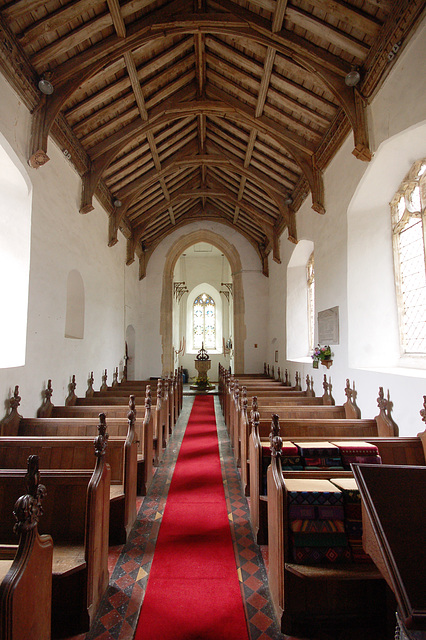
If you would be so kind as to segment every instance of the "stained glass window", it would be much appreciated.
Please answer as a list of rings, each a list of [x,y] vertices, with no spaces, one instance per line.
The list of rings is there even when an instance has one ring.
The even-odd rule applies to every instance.
[[[213,298],[205,293],[203,293],[196,298],[193,305],[193,349],[200,349],[203,342],[206,349],[216,349],[216,307]]]
[[[426,282],[425,239],[426,230],[425,222],[426,184],[426,158],[415,163],[401,184],[391,203],[395,271],[400,325],[400,338],[403,353],[409,355],[426,354]]]

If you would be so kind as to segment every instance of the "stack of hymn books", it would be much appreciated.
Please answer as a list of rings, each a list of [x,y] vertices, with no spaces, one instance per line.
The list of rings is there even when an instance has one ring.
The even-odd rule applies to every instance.
[[[339,441],[337,442],[333,442],[339,449],[343,465],[345,469],[350,470],[350,463],[381,464],[381,458],[377,446],[363,441]]]
[[[307,470],[320,470],[324,469],[333,470],[343,470],[343,466],[340,453],[339,447],[329,442],[320,441],[314,442],[309,442],[295,441],[294,443],[297,447],[302,460],[303,467]]]
[[[337,478],[330,481],[342,492],[344,500],[345,524],[345,529],[354,562],[371,562],[371,558],[364,550],[362,544],[362,517],[361,496],[354,478]]]

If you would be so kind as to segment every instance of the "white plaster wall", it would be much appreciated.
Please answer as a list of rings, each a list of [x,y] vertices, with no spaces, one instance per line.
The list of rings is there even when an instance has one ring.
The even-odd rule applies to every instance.
[[[334,361],[328,373],[324,366],[315,371],[311,365],[285,359],[283,346],[286,341],[285,297],[287,292],[286,270],[293,250],[284,233],[281,239],[281,266],[270,260],[269,336],[267,357],[269,364],[274,363],[274,350],[279,349],[279,363],[282,369],[288,368],[292,382],[296,371],[301,373],[304,380],[307,374],[314,377],[314,389],[321,396],[324,371],[333,384],[332,392],[337,404],[345,401],[344,389],[346,378],[355,384],[363,418],[377,415],[377,399],[379,386],[383,386],[393,402],[393,417],[399,426],[401,435],[414,435],[425,428],[418,414],[423,405],[425,376],[423,371],[415,370],[386,369],[365,370],[358,359],[349,360],[348,344],[353,352],[358,348],[355,323],[348,323],[348,289],[351,293],[349,312],[357,311],[364,320],[363,329],[374,348],[384,332],[391,333],[395,330],[394,320],[390,316],[390,303],[393,295],[389,286],[389,275],[391,268],[390,226],[373,209],[369,211],[369,232],[355,216],[348,227],[348,208],[365,173],[373,170],[375,159],[369,164],[356,160],[352,154],[353,138],[351,134],[324,173],[326,214],[321,216],[311,210],[311,197],[307,199],[297,214],[298,238],[311,240],[315,247],[316,312],[335,306],[339,306],[340,322],[340,345],[333,345]],[[391,75],[386,81],[369,109],[370,134],[373,152],[385,140],[425,119],[425,76],[420,72],[425,53],[424,27],[421,27],[412,41],[401,54],[395,65]],[[410,166],[407,158],[400,158],[395,149],[396,161],[401,160],[401,180]],[[365,297],[363,291],[373,283],[377,295]],[[369,255],[388,256],[381,260],[364,260],[364,250]],[[381,190],[384,184],[376,179],[375,189]],[[414,157],[419,151],[418,144],[412,151]],[[384,286],[388,289],[385,298],[382,290]],[[373,241],[372,233],[375,229],[377,233]],[[353,255],[358,258],[353,265]]]
[[[125,315],[128,323],[139,318],[139,296],[135,294],[138,273],[137,266],[125,267],[126,247],[122,237],[114,248],[107,247],[107,216],[95,200],[95,210],[85,217],[78,213],[81,188],[80,178],[55,144],[49,141],[48,152],[51,161],[37,171],[28,167],[28,174],[33,190],[33,197],[27,342],[25,366],[0,370],[0,396],[2,404],[10,396],[15,385],[19,385],[21,398],[21,414],[32,417],[41,403],[41,392],[50,378],[52,381],[54,404],[63,404],[68,392],[68,384],[72,375],[76,374],[77,394],[84,395],[90,371],[94,372],[95,388],[100,388],[102,371],[108,369],[108,382],[112,383],[112,372],[124,356]],[[0,76],[0,130],[26,167],[30,129],[30,115],[4,79]],[[83,280],[86,298],[84,340],[64,338],[68,273],[74,269],[78,270]],[[124,290],[128,301],[128,307],[126,312]]]
[[[247,331],[247,335],[245,343],[245,372],[250,373],[255,373],[263,371],[263,366],[266,357],[268,336],[267,331],[269,316],[268,308],[269,290],[269,280],[263,275],[259,265],[258,269],[252,270],[244,270],[243,277],[243,282],[245,298],[245,319]]]
[[[239,233],[220,223],[204,221],[192,223],[174,232],[165,238],[156,249],[148,262],[146,278],[142,281],[147,301],[149,298],[149,312],[143,303],[142,315],[144,327],[144,336],[142,361],[145,365],[145,375],[161,375],[161,354],[160,315],[162,291],[162,280],[165,261],[167,255],[174,243],[184,236],[201,229],[206,229],[223,236],[230,244],[234,245],[241,258],[245,308],[245,321],[247,338],[245,342],[245,371],[258,371],[261,362],[262,370],[265,356],[267,317],[264,312],[267,307],[267,296],[268,284],[267,280],[261,273],[260,261],[252,246]],[[258,349],[254,350],[253,344],[258,342]],[[221,360],[222,364],[228,364],[229,360]]]

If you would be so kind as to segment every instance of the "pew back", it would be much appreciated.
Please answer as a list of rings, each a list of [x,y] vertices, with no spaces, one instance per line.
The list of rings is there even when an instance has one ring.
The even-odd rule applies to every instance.
[[[93,470],[93,438],[84,436],[78,438],[68,437],[58,437],[50,438],[42,436],[30,436],[25,438],[20,436],[10,437],[2,436],[0,440],[0,469],[21,469],[26,467],[28,457],[33,454],[39,455],[39,464],[44,476],[47,469],[84,469]],[[107,450],[105,457],[111,468],[111,484],[122,485],[124,481],[124,450],[125,438],[116,436],[109,438]]]

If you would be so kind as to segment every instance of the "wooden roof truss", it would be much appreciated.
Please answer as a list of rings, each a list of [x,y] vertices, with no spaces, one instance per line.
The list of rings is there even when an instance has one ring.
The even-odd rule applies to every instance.
[[[127,239],[127,264],[139,256],[140,278],[144,276],[148,259],[156,247],[172,231],[197,219],[216,220],[237,230],[256,248],[266,275],[269,251],[279,263],[279,237],[287,227],[289,240],[297,243],[296,212],[310,191],[314,211],[325,214],[322,173],[352,128],[355,156],[364,162],[371,159],[365,110],[395,60],[394,53],[404,46],[422,17],[424,2],[417,0],[139,0],[0,0],[0,67],[33,112],[29,164],[37,169],[48,161],[48,135],[53,136],[82,176],[81,213],[90,213],[96,195],[109,215],[109,245],[116,244],[119,229]],[[356,68],[362,76],[355,89],[345,83],[346,74]],[[41,94],[37,82],[43,77],[51,81],[55,91],[50,95]]]

